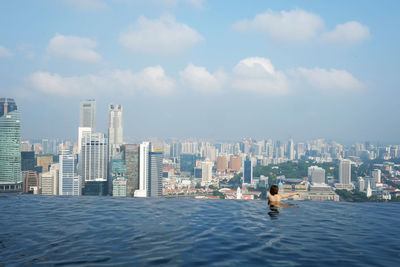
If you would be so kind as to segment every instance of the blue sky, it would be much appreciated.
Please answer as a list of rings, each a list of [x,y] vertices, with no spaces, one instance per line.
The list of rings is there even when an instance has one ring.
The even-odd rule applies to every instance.
[[[345,142],[358,141],[399,142],[400,132],[399,105],[399,34],[398,1],[321,1],[157,0],[142,1],[136,0],[39,0],[35,1],[1,1],[0,7],[0,95],[15,98],[22,112],[24,138],[47,137],[76,138],[80,100],[94,97],[97,101],[97,123],[99,131],[106,131],[108,103],[121,103],[124,107],[125,137],[129,138],[166,137],[197,137],[215,139],[232,139],[245,137],[305,140],[316,138],[326,138]]]

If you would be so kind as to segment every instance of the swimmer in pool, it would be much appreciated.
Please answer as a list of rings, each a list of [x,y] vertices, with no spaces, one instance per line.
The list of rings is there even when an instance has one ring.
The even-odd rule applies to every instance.
[[[277,185],[273,185],[270,187],[270,191],[268,195],[268,202],[270,206],[285,206],[281,204],[281,200],[287,198],[297,195],[299,195],[299,193],[283,194],[279,194],[279,188]]]

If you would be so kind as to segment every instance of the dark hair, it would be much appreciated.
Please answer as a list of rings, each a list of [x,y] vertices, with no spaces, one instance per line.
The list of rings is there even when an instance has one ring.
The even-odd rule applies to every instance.
[[[270,194],[273,195],[278,194],[279,188],[277,185],[271,185],[270,190]]]

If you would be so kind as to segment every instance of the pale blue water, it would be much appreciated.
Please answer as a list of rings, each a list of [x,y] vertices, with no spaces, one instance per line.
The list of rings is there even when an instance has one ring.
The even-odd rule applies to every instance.
[[[268,210],[266,201],[171,199],[122,199],[107,197],[62,197],[23,195],[0,195],[0,265],[11,266],[30,265],[143,266],[163,265],[172,266],[194,266],[203,265],[226,266],[325,266],[329,265],[344,266],[400,266],[400,203],[370,203],[296,202],[299,208],[287,208],[274,219],[267,214]]]

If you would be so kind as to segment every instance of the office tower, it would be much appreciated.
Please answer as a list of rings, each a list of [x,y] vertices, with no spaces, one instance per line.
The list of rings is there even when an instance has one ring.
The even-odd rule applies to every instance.
[[[112,183],[112,195],[115,197],[126,197],[127,195],[127,181],[126,179],[122,177],[117,177],[119,178],[114,179]]]
[[[212,181],[212,171],[213,163],[210,161],[205,161],[201,163],[202,173],[202,185],[205,186],[209,186]]]
[[[53,155],[52,155],[46,154],[48,155],[37,155],[37,161],[36,166],[41,167],[42,167],[42,172],[48,172],[51,164],[53,163]]]
[[[107,151],[108,147],[107,144],[107,140],[103,133],[92,133],[84,135],[82,139],[81,158],[81,176],[84,182],[89,182],[93,181],[100,182],[107,182],[107,158],[108,156]]]
[[[122,152],[120,152],[120,153],[113,155],[111,159],[111,173],[110,186],[109,188],[112,193],[113,196],[126,197],[127,182],[126,179],[126,166]]]
[[[339,166],[339,183],[342,184],[350,184],[351,182],[351,161],[347,159],[344,159],[340,161]]]
[[[139,146],[135,144],[126,144],[121,147],[124,161],[125,161],[126,169],[125,176],[127,180],[127,196],[132,197],[134,197],[134,192],[139,189]]]
[[[72,195],[76,196],[81,195],[81,177],[78,175],[76,173],[75,159],[73,154],[68,151],[61,151],[60,160],[59,165],[60,163],[59,178],[59,195]]]
[[[122,113],[123,109],[121,105],[115,105],[111,104],[110,106],[109,104],[109,122],[108,127],[109,149],[109,154],[110,158],[115,154],[119,152],[120,148],[120,147],[123,143],[123,124]]]
[[[311,183],[312,182],[314,184],[322,184],[326,182],[325,179],[325,171],[324,169],[317,166],[312,166],[308,167],[308,177]]]
[[[162,173],[163,165],[162,167],[163,153],[160,151],[153,151],[149,153],[149,172],[148,191],[147,195],[150,197],[162,197]]]
[[[194,169],[196,165],[196,155],[192,154],[180,154],[180,170],[181,174],[183,172],[191,173],[189,174],[192,175],[194,174]]]
[[[381,174],[381,170],[379,169],[374,169],[372,172],[372,176],[375,180],[376,183],[382,183]]]
[[[295,158],[295,156],[294,143],[292,139],[291,138],[288,142],[287,152],[287,156],[289,160],[294,160]]]
[[[12,98],[0,98],[0,192],[9,192],[22,191],[21,166],[21,140],[20,129],[21,125],[20,116],[20,112],[17,108],[17,106]]]
[[[148,196],[148,192],[149,170],[149,154],[151,147],[151,143],[149,142],[144,142],[140,144],[139,153],[139,189],[134,192],[134,196],[137,197],[146,197]]]
[[[58,191],[59,171],[59,163],[54,163],[56,164],[52,164],[49,171],[41,174],[40,176],[41,192],[42,195],[58,195]]]
[[[243,167],[244,165],[243,178],[243,182],[246,184],[252,184],[253,180],[253,165],[251,160],[249,156],[247,156],[245,161],[244,162]]]
[[[239,157],[231,156],[230,159],[230,169],[233,171],[240,171],[241,167],[241,158]]]
[[[25,186],[24,191],[25,193],[29,193],[38,194],[39,190],[39,179],[38,175],[36,171],[29,171],[26,173],[25,180]]]
[[[33,151],[25,151],[21,152],[21,170],[23,171],[34,170],[35,164],[35,156]]]
[[[217,172],[224,172],[226,171],[228,167],[228,163],[227,158],[226,156],[220,156],[218,157],[217,158],[217,164],[216,168]]]
[[[86,127],[91,128],[92,132],[96,132],[96,101],[94,100],[87,100],[85,101],[81,101],[80,104],[80,122],[79,127]]]

